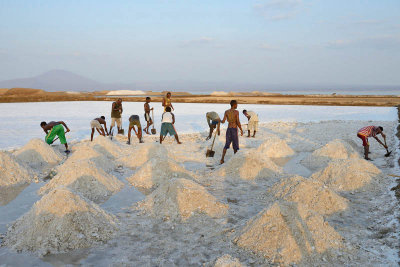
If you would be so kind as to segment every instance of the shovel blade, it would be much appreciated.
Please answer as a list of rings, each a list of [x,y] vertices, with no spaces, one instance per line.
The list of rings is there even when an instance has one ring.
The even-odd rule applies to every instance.
[[[156,133],[156,129],[151,129],[151,132],[154,136]]]
[[[391,155],[392,151],[388,152],[385,154],[385,157],[389,157]]]
[[[215,151],[208,149],[206,153],[206,157],[214,157]]]

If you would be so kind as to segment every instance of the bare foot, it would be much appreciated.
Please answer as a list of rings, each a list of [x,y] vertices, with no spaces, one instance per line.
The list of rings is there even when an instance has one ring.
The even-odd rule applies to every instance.
[[[224,160],[222,158],[220,161],[220,164],[224,164]]]
[[[182,142],[177,142],[178,144],[182,144]]]

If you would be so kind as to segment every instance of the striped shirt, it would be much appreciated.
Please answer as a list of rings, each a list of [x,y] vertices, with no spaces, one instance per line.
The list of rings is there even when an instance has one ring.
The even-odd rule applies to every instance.
[[[368,126],[361,128],[358,132],[358,134],[366,137],[372,137],[370,136],[374,137],[376,136],[377,128],[378,127],[372,126]]]

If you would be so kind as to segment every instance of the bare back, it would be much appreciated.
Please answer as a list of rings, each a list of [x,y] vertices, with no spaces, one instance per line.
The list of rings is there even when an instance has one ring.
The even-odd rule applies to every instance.
[[[237,110],[230,109],[225,112],[225,113],[228,123],[228,128],[237,128],[238,126],[238,118],[239,114]]]

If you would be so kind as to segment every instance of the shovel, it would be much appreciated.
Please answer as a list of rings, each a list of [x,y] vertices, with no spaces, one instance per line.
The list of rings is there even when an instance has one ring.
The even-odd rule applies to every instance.
[[[151,131],[151,132],[154,136],[156,133],[156,129],[154,127],[154,113],[152,109],[152,117],[153,123]]]
[[[392,152],[393,151],[389,151],[388,148],[386,148],[387,154],[386,152],[385,157],[389,157]],[[385,138],[385,146],[387,147],[386,140]]]
[[[213,151],[213,148],[216,136],[217,134],[217,130],[214,135],[213,141],[212,144],[211,149],[207,149],[206,156],[207,157],[214,157],[215,151]]]

